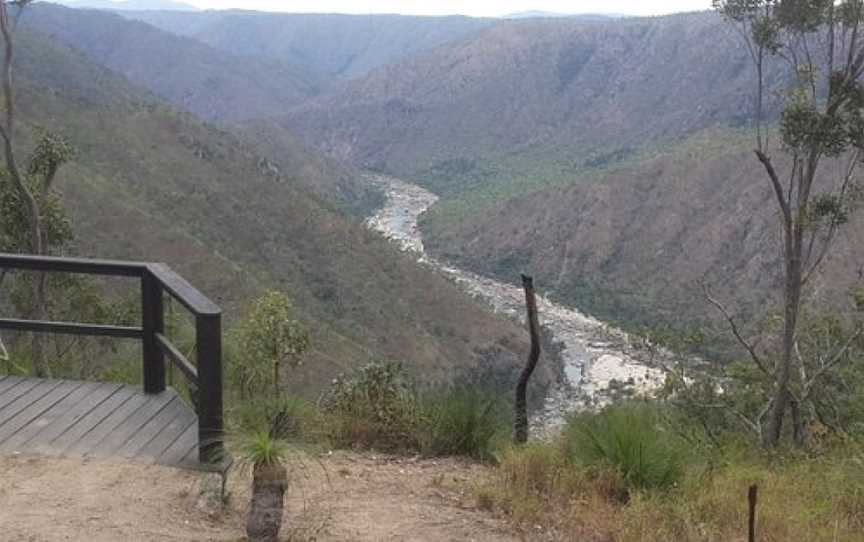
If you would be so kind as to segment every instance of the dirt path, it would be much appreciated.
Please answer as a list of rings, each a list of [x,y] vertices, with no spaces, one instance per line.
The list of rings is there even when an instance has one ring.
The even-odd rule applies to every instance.
[[[234,472],[229,479],[230,502],[224,510],[218,506],[218,480],[203,475],[161,467],[80,460],[17,456],[0,458],[0,539],[26,542],[83,541],[91,542],[176,541],[242,541],[244,516],[248,495],[248,472]],[[484,467],[452,460],[424,461],[339,453],[321,457],[292,460],[292,486],[285,520],[284,539],[294,541],[472,541],[483,542],[520,540],[505,523],[475,509],[471,487],[484,473]]]

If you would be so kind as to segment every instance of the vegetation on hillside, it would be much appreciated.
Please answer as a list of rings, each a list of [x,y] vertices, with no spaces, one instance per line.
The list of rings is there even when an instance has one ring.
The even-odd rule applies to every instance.
[[[523,339],[515,326],[462,296],[456,287],[402,255],[335,204],[308,192],[307,186],[332,184],[331,171],[303,152],[284,158],[279,172],[261,167],[266,157],[248,140],[179,112],[80,54],[24,27],[19,27],[18,73],[22,96],[20,142],[34,142],[37,126],[50,126],[76,145],[76,157],[58,176],[69,217],[77,235],[66,254],[167,262],[226,309],[229,323],[241,313],[245,300],[272,288],[289,293],[313,339],[308,364],[293,374],[288,387],[313,391],[340,373],[374,358],[405,359],[415,373],[440,383],[484,360],[495,359],[503,366],[518,363]]]
[[[357,64],[314,76],[286,65],[278,43],[226,43],[225,29],[249,32],[263,20],[257,15],[155,14],[160,23],[193,37],[215,28],[209,47],[113,15],[72,13],[43,6],[20,36],[21,131],[5,150],[37,149],[25,176],[10,166],[0,181],[0,249],[167,261],[227,309],[225,344],[227,425],[232,435],[253,436],[240,447],[253,467],[253,499],[248,526],[251,539],[276,540],[291,474],[284,464],[288,450],[345,448],[428,457],[463,456],[491,465],[490,476],[475,489],[477,506],[507,518],[527,536],[560,540],[732,540],[742,538],[747,523],[746,490],[759,486],[759,540],[861,540],[864,529],[864,343],[860,325],[864,299],[852,257],[864,250],[860,236],[837,233],[862,225],[848,204],[855,168],[847,166],[839,193],[815,190],[821,158],[832,169],[849,149],[856,167],[861,157],[864,56],[857,34],[864,15],[862,0],[803,2],[718,2],[734,20],[754,25],[758,47],[780,53],[779,35],[791,36],[798,63],[786,110],[767,105],[757,114],[759,156],[755,164],[738,125],[747,124],[747,50],[732,46],[734,31],[709,14],[617,21],[535,21],[491,25],[451,20],[439,36],[429,20],[419,25],[430,31],[405,55],[460,35],[467,38],[390,65],[394,52],[375,48]],[[444,196],[444,205],[427,218],[436,251],[477,270],[511,276],[528,267],[561,298],[634,321],[675,324],[662,336],[654,324],[640,351],[667,374],[666,385],[653,401],[617,402],[600,412],[573,413],[560,433],[512,446],[509,394],[527,348],[522,329],[465,298],[461,291],[366,230],[355,214],[375,202],[352,170],[331,158],[374,169],[414,175]],[[117,284],[51,280],[43,317],[125,322],[139,317]],[[140,354],[127,346],[109,350],[101,343],[58,344],[54,377],[140,379]],[[269,118],[293,78],[349,78],[374,66],[381,68],[279,118]],[[729,349],[697,366],[689,354],[695,346],[711,354],[702,320],[706,293],[732,299],[728,307],[712,298],[744,350]],[[839,21],[827,40],[851,39],[845,70],[830,53],[821,79],[812,61],[799,62],[813,33]],[[188,317],[168,304],[167,333],[184,353],[193,349]],[[40,353],[18,337],[0,370],[21,374]],[[27,311],[39,279],[14,289],[5,282],[0,308]],[[173,75],[197,65],[193,80],[149,81],[171,45],[177,47]],[[805,290],[801,249],[810,245],[819,264],[823,239],[836,243]],[[766,301],[781,282],[774,270],[786,263],[786,305],[780,310]],[[262,99],[252,117],[230,114],[232,99],[251,96]],[[779,202],[786,253],[772,251],[777,216],[763,209]],[[389,20],[404,37],[407,19],[369,18],[358,41]],[[236,133],[175,110],[175,106],[218,121],[245,121]],[[784,67],[766,70],[755,53],[761,74],[780,86],[789,83]],[[763,142],[778,135],[791,157],[767,156]],[[221,69],[241,53],[261,57],[234,73]],[[295,141],[294,127],[303,140],[332,154],[325,160]],[[554,368],[541,367],[540,390],[554,379]],[[213,90],[184,102],[188,86]],[[160,44],[139,55],[135,45],[152,38]],[[117,59],[108,54],[114,36],[123,37]],[[29,185],[38,213],[24,213]],[[172,376],[172,384],[189,400],[196,395]],[[63,198],[49,190],[56,174],[63,183]],[[780,168],[791,171],[791,189],[779,183]],[[59,349],[73,347],[93,354],[79,359]],[[670,80],[683,77],[678,94],[668,93]],[[680,47],[687,40],[705,40],[706,47]],[[752,182],[767,171],[772,185]],[[35,215],[46,227],[27,230]],[[674,326],[696,330],[682,337]]]

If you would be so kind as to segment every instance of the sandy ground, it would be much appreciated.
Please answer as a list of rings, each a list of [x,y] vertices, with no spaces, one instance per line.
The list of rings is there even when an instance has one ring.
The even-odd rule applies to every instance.
[[[98,542],[243,540],[246,503],[248,499],[249,469],[234,469],[228,479],[229,500],[226,507],[219,506],[219,477],[161,467],[70,459],[18,456],[0,458],[0,540],[18,542],[77,541]],[[454,460],[431,461],[337,453],[316,457],[297,457],[291,461],[292,484],[282,533],[285,541],[520,541],[506,523],[475,509],[472,486],[484,473],[484,467]]]

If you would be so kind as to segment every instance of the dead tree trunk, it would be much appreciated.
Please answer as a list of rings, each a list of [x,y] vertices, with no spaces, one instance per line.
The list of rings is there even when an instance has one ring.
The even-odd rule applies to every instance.
[[[758,492],[758,485],[753,485],[749,488],[748,497],[749,512],[748,535],[748,542],[756,542],[756,512]]]
[[[523,444],[527,442],[528,438],[527,389],[531,377],[537,366],[541,350],[540,341],[540,334],[536,298],[532,277],[521,275],[526,299],[527,317],[531,341],[531,347],[527,364],[520,376],[516,389],[514,409],[515,413],[514,430],[514,439],[517,444]]]

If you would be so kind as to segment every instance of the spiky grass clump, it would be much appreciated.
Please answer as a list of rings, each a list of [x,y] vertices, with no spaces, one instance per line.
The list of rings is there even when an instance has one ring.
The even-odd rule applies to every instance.
[[[663,489],[673,486],[679,482],[683,473],[684,445],[660,423],[656,410],[646,405],[631,404],[611,407],[598,414],[584,414],[573,416],[568,422],[563,435],[562,445],[566,456],[576,465],[589,468],[612,469],[619,473],[628,490]]]
[[[493,460],[496,446],[506,436],[508,429],[507,405],[498,397],[491,394],[463,388],[452,388],[425,394],[421,400],[421,417],[418,438],[423,454],[431,456],[463,456],[485,461]]]
[[[260,431],[253,434],[243,445],[243,456],[251,465],[275,465],[280,464],[288,457],[288,445],[283,441],[273,437],[268,431]]]

